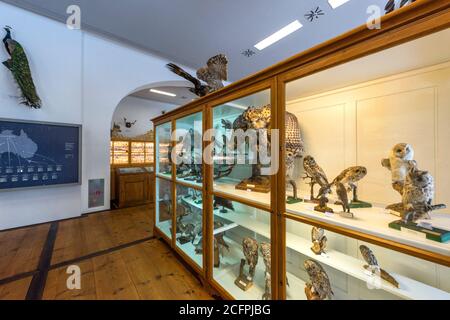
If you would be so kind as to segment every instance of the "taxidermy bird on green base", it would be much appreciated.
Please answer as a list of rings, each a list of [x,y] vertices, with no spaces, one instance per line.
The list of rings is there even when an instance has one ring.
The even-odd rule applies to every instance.
[[[12,73],[21,91],[22,97],[21,103],[36,109],[41,107],[41,102],[36,90],[32,77],[27,57],[22,46],[16,41],[11,38],[11,27],[5,25],[6,36],[2,39],[7,52],[11,58],[3,62],[3,63]]]

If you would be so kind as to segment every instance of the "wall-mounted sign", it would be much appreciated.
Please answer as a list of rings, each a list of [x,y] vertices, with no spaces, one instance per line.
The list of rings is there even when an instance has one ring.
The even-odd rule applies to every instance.
[[[12,189],[77,184],[81,184],[81,125],[76,125],[0,119],[0,190],[8,190]]]
[[[89,194],[88,207],[91,208],[104,206],[104,179],[93,179],[89,180],[88,192]]]

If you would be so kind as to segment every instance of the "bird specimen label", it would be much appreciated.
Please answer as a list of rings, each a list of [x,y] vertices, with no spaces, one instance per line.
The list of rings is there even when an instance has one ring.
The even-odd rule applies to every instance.
[[[409,233],[410,234],[414,234],[415,236],[442,243],[447,243],[450,239],[450,232],[446,230],[441,229],[432,227],[431,230],[420,226],[413,222],[406,222],[402,220],[398,220],[390,223],[389,227],[400,231]]]

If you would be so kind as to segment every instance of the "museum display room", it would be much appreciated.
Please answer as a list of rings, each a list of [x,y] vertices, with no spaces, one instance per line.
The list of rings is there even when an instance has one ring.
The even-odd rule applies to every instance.
[[[445,1],[421,1],[382,17],[380,29],[370,29],[365,25],[175,110],[153,119],[155,126],[155,230],[201,277],[205,286],[211,287],[227,299],[450,299],[450,217],[448,207],[450,203],[450,128],[450,47],[450,7]],[[245,132],[256,131],[258,135],[239,140],[232,134],[239,129]],[[262,160],[264,149],[271,159],[270,164]],[[251,148],[252,140],[257,144],[256,150]],[[204,161],[209,155],[213,161]]]

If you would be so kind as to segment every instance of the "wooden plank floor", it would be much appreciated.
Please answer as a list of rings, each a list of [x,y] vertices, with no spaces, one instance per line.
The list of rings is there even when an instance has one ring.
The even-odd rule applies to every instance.
[[[164,243],[156,239],[145,240],[152,236],[152,207],[145,206],[92,214],[74,219],[59,222],[49,270],[43,270],[47,276],[43,289],[42,299],[56,299],[60,300],[73,299],[93,300],[98,299],[189,299],[200,300],[212,298],[196,279],[174,255],[170,248]],[[43,272],[37,269],[43,248],[46,244],[50,223],[38,226],[8,231],[0,232],[0,300],[25,299],[33,276],[26,272]],[[69,290],[66,283],[69,276],[66,272],[69,264],[78,265],[81,270],[81,290]],[[10,277],[17,278],[13,281],[8,281]]]
[[[56,240],[51,265],[55,264],[73,259],[135,241],[141,239],[149,237],[153,235],[151,219],[152,206],[142,206],[140,207],[130,208],[107,212],[89,215],[79,219],[64,221],[59,224],[59,229]]]
[[[36,269],[38,264],[39,258],[49,230],[49,224],[33,227],[20,229],[2,232],[0,232],[0,280],[11,277],[15,275],[32,271]]]

